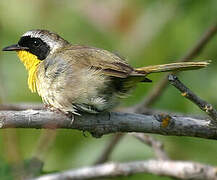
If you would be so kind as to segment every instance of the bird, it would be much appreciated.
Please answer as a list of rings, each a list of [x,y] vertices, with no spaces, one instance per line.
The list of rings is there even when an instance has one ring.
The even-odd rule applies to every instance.
[[[179,71],[197,69],[205,67],[210,63],[206,61],[194,62],[183,62],[134,68],[127,63],[126,59],[116,53],[113,53],[103,49],[81,45],[74,45],[61,37],[56,33],[46,30],[36,29],[25,32],[20,38],[17,44],[5,47],[1,50],[6,51],[16,51],[19,58],[24,65],[28,72],[28,86],[31,91],[38,93],[46,107],[53,111],[59,111],[68,114],[79,115],[83,112],[96,114],[97,113],[108,111],[117,105],[121,98],[126,97],[135,86],[138,83],[153,82],[146,76],[152,73],[172,71]]]

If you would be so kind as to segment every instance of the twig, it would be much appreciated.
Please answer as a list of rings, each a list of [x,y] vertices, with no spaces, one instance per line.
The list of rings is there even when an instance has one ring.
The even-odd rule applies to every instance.
[[[100,137],[105,134],[121,132],[135,132],[152,133],[165,135],[188,136],[199,137],[204,138],[217,139],[217,127],[210,124],[209,120],[205,118],[200,119],[188,116],[171,116],[167,114],[151,115],[131,114],[127,113],[109,112],[98,114],[83,114],[80,116],[75,116],[72,124],[71,119],[60,113],[55,113],[48,111],[43,111],[29,110],[27,111],[0,111],[0,128],[58,128],[75,129],[83,131],[87,131],[91,133],[94,137]]]
[[[99,157],[94,164],[95,165],[104,163],[109,160],[110,157],[113,151],[115,146],[119,143],[120,139],[122,139],[124,135],[125,134],[119,133],[114,135],[113,135],[111,139],[108,143],[104,150],[102,152]]]
[[[203,100],[194,93],[181,82],[178,78],[178,77],[172,74],[168,76],[168,78],[169,82],[181,92],[184,97],[188,99],[195,104],[202,110],[205,112],[212,118],[211,121],[213,124],[217,125],[217,110],[209,103],[204,100]]]
[[[50,174],[41,176],[32,180],[82,180],[99,179],[108,177],[113,178],[119,176],[126,176],[134,174],[143,173],[149,173],[161,176],[167,176],[181,179],[202,180],[217,180],[217,171],[216,167],[211,166],[193,162],[175,161],[148,160],[146,161],[141,161],[125,163],[109,163],[90,167],[86,167],[78,169],[74,169],[57,173]]]
[[[215,22],[205,33],[202,37],[185,56],[177,61],[178,62],[184,62],[194,58],[200,53],[210,40],[214,37],[217,32],[217,23]],[[156,85],[152,90],[145,100],[141,105],[137,106],[137,108],[136,112],[144,111],[143,110],[143,109],[149,107],[156,102],[157,99],[161,96],[163,92],[166,88],[168,86],[168,82],[167,78],[168,74],[166,74]]]
[[[154,153],[157,159],[162,160],[169,160],[169,158],[164,150],[164,148],[163,143],[157,140],[151,136],[143,134],[144,133],[130,133],[128,134],[132,135],[142,142],[151,147],[154,151]]]

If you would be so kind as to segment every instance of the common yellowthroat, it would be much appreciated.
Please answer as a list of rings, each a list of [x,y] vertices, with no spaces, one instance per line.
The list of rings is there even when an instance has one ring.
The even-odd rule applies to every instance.
[[[3,51],[16,51],[19,58],[28,71],[28,86],[32,92],[36,92],[41,96],[44,103],[53,110],[59,110],[65,113],[69,113],[78,114],[83,111],[90,113],[96,113],[105,111],[111,108],[117,103],[119,98],[125,94],[139,82],[152,82],[146,76],[151,73],[159,72],[187,70],[202,68],[208,65],[208,62],[184,62],[150,66],[138,68],[133,68],[121,57],[106,50],[87,46],[73,45],[55,33],[45,30],[31,30],[22,35],[18,43],[4,48]]]

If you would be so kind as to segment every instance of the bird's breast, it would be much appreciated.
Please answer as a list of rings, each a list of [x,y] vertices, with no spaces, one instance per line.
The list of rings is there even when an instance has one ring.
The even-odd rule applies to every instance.
[[[36,92],[36,83],[37,79],[36,72],[38,68],[38,67],[41,62],[37,57],[38,56],[36,56],[29,52],[24,50],[21,50],[17,51],[17,54],[21,62],[23,63],[26,68],[28,72],[28,85],[29,89],[33,92]]]

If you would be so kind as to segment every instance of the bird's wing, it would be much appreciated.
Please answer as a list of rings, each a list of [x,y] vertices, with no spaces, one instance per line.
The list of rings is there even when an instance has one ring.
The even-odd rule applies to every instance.
[[[114,77],[125,78],[129,76],[134,70],[124,59],[116,54],[112,53],[108,51],[96,48],[89,47],[83,46],[72,46],[69,48],[65,49],[66,54],[69,59],[73,64],[76,63],[76,66],[87,67],[99,70],[105,75]]]

